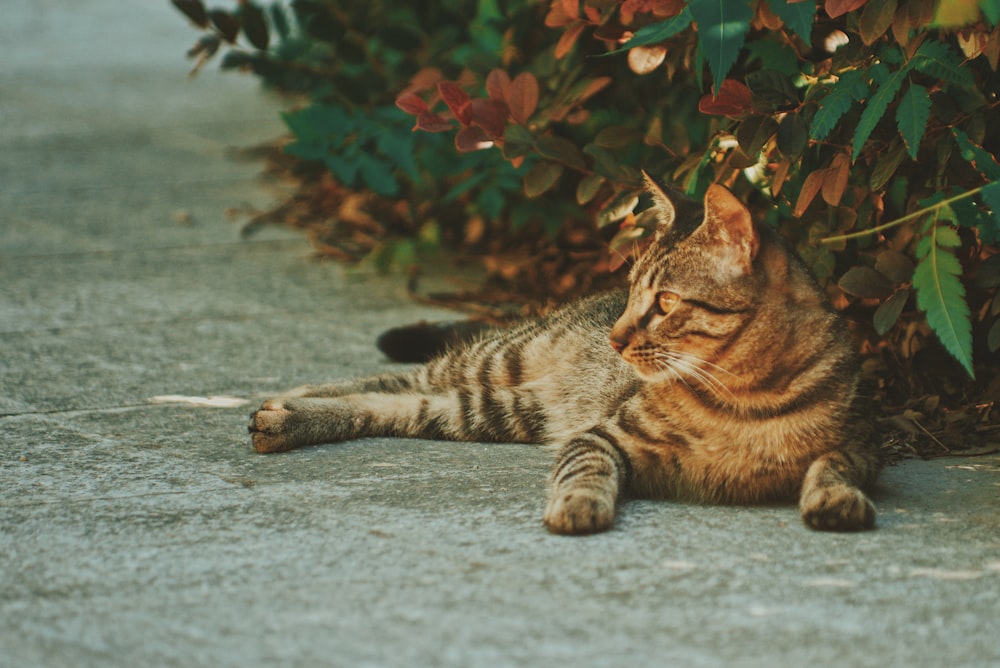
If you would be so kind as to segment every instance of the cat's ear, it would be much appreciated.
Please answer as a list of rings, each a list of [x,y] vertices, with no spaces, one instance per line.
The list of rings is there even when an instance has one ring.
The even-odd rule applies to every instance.
[[[655,211],[657,223],[656,236],[662,238],[673,226],[676,219],[676,210],[673,203],[662,186],[643,169],[642,173],[646,190],[651,195],[653,202],[652,209]]]
[[[723,186],[711,184],[704,197],[704,220],[699,232],[706,235],[709,244],[718,250],[722,262],[721,269],[728,270],[734,275],[751,274],[753,261],[759,249],[760,241],[754,225],[751,213],[744,204]]]

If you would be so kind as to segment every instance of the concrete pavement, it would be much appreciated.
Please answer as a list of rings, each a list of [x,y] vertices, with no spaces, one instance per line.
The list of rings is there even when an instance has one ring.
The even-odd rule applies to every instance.
[[[302,238],[276,229],[246,242],[223,213],[231,206],[266,206],[277,195],[254,179],[259,167],[231,161],[229,148],[262,142],[281,133],[278,101],[259,91],[254,80],[209,69],[190,82],[181,53],[196,37],[166,2],[8,0],[0,17],[0,364],[0,666],[698,666],[1000,666],[996,621],[1000,603],[1000,457],[908,461],[886,471],[876,497],[879,529],[860,535],[825,535],[804,529],[792,507],[718,508],[651,502],[628,502],[613,532],[583,539],[549,536],[540,523],[548,456],[529,446],[372,439],[265,457],[250,452],[244,421],[252,403],[287,386],[389,369],[371,343],[386,326],[444,315],[408,302],[402,281],[312,261]]]

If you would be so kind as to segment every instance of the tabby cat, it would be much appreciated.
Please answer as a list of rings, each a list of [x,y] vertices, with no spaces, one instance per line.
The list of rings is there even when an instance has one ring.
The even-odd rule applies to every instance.
[[[624,496],[730,504],[753,504],[798,499],[802,518],[812,528],[847,531],[873,528],[876,511],[863,491],[877,479],[879,459],[858,393],[859,368],[847,330],[804,267],[769,230],[756,227],[747,208],[723,186],[709,187],[699,214],[684,222],[662,187],[646,177],[658,221],[655,239],[637,259],[630,273],[630,290],[589,298],[539,320],[486,334],[453,348],[412,371],[295,389],[283,396],[265,401],[250,420],[253,447],[259,452],[277,452],[308,445],[375,436],[552,444],[559,452],[550,479],[544,524],[555,533],[589,534],[612,526],[618,500]]]

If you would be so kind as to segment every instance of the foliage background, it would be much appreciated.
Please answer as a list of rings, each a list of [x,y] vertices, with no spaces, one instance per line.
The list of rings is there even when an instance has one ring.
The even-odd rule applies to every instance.
[[[996,434],[992,410],[1000,388],[993,373],[1000,341],[1000,162],[1000,75],[1000,0],[732,0],[440,0],[416,4],[349,0],[293,0],[264,6],[246,0],[229,9],[207,9],[200,0],[171,0],[203,34],[189,53],[197,69],[222,50],[221,67],[254,72],[268,85],[297,96],[284,118],[293,139],[284,148],[301,189],[292,201],[254,221],[279,221],[307,228],[320,251],[343,258],[412,265],[444,248],[480,257],[491,273],[492,296],[526,294],[537,310],[622,279],[628,257],[648,234],[639,170],[645,170],[697,199],[711,182],[723,183],[744,200],[761,223],[776,227],[808,263],[838,308],[852,320],[882,401],[902,429],[929,437],[943,450],[975,444]]]

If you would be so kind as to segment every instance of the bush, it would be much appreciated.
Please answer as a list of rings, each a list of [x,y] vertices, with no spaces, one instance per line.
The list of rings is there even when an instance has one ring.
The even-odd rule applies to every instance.
[[[591,264],[594,272],[613,272],[650,226],[640,210],[641,169],[698,198],[711,182],[723,183],[745,200],[760,220],[781,230],[826,286],[838,307],[863,320],[868,349],[906,362],[937,339],[970,377],[1000,349],[1000,261],[997,254],[1000,225],[1000,117],[997,113],[1000,1],[926,0],[733,0],[550,0],[439,0],[414,6],[345,0],[295,0],[263,9],[248,1],[232,11],[207,11],[199,0],[172,0],[206,34],[191,52],[202,63],[227,42],[222,67],[251,70],[274,88],[308,93],[308,104],[284,116],[295,141],[286,148],[293,156],[323,164],[340,186],[369,190],[402,204],[398,234],[433,242],[469,240],[471,220],[502,237],[515,232],[551,238],[585,227],[609,249]]]

